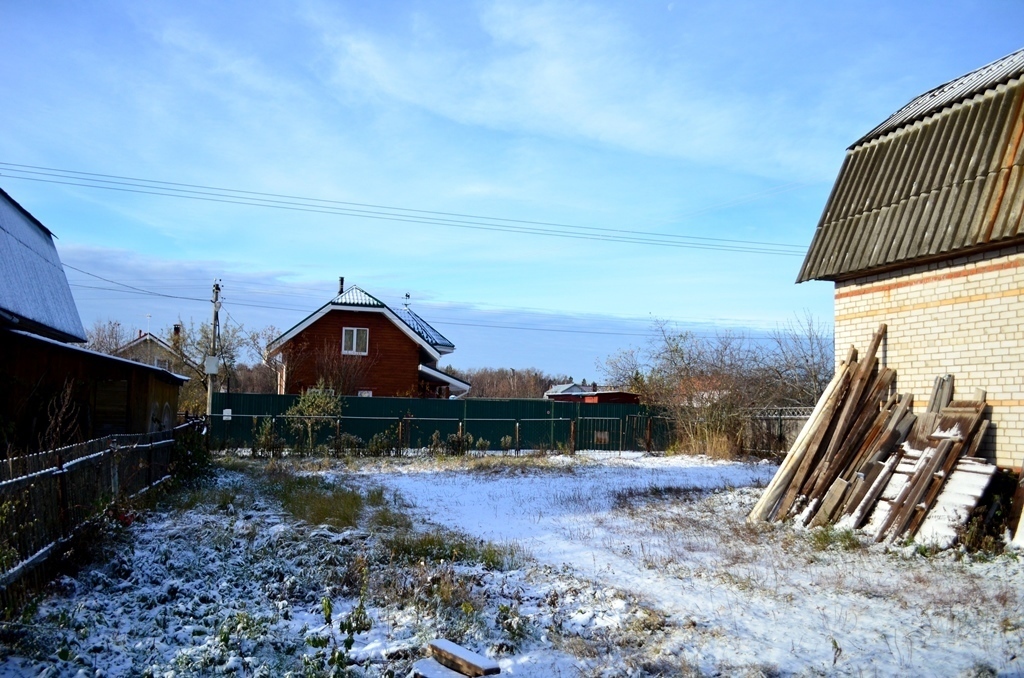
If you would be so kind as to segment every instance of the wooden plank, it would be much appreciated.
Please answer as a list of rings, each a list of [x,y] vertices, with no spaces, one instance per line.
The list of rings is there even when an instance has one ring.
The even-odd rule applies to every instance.
[[[427,658],[416,661],[413,666],[410,675],[414,678],[466,678],[465,674],[460,673],[449,668],[443,665],[431,658]]]
[[[429,652],[438,662],[467,676],[478,676],[491,675],[500,673],[500,666],[494,661],[445,639],[436,639],[428,643]]]
[[[937,473],[943,468],[947,460],[952,457],[955,444],[950,440],[943,440],[914,476],[908,486],[908,491],[900,504],[895,520],[891,521],[890,536],[890,541],[895,541],[905,532],[916,515],[923,515],[928,511],[920,509],[918,504],[932,485]]]
[[[891,457],[879,468],[876,476],[869,489],[851,515],[851,524],[854,529],[858,529],[865,523],[891,479],[895,470],[903,456],[903,450],[898,448],[895,454]]]
[[[849,485],[847,482],[839,478],[834,482],[825,495],[817,511],[809,524],[810,527],[822,526],[831,521],[831,515],[839,505]]]
[[[860,444],[875,425],[879,432],[884,425],[885,418],[878,415],[877,402],[895,378],[895,371],[885,368],[874,380],[860,406],[860,410],[851,412],[855,420],[848,428],[845,438],[836,443],[837,438],[833,438],[833,443],[829,448],[836,450],[831,458],[826,456],[819,472],[817,480],[808,497],[812,500],[823,495],[835,479],[842,476],[852,458],[859,450]],[[835,436],[841,435],[837,427]]]
[[[965,525],[984,494],[997,470],[996,466],[965,457],[960,459],[923,523],[915,536],[915,540],[921,543],[934,545],[940,548],[947,548],[953,544],[956,538],[958,529]]]
[[[968,448],[964,456],[970,458],[976,457],[991,422],[986,419],[981,422],[978,429],[972,437]]]
[[[810,474],[816,462],[822,444],[832,426],[832,421],[837,408],[848,388],[850,375],[856,365],[856,359],[844,364],[837,386],[828,399],[823,410],[821,418],[807,444],[807,448],[778,508],[775,513],[776,519],[783,519],[787,517],[799,494],[803,485]],[[856,355],[856,350],[851,347],[850,355]]]
[[[758,521],[769,520],[775,513],[780,501],[792,482],[807,450],[810,439],[821,424],[823,413],[828,402],[842,381],[848,365],[844,363],[836,372],[790,449],[777,472],[748,516],[747,521]]]
[[[935,466],[938,449],[928,448],[917,460],[909,477],[905,479],[904,484],[897,495],[890,503],[889,513],[878,528],[874,538],[876,542],[881,541],[887,534],[892,526],[899,518],[909,496],[917,491],[917,487],[923,483],[922,478],[926,476],[930,476]],[[899,468],[896,469],[890,482],[896,482]],[[952,445],[949,441],[944,441],[939,447]]]
[[[942,411],[939,426],[948,429],[951,423],[961,430],[962,439],[953,443],[948,457],[944,459],[939,472],[930,479],[926,492],[922,496],[922,510],[913,516],[906,529],[907,536],[912,538],[923,522],[957,463],[964,453],[967,442],[975,435],[987,403],[983,400],[976,401],[954,401]],[[983,392],[975,394],[985,396]]]

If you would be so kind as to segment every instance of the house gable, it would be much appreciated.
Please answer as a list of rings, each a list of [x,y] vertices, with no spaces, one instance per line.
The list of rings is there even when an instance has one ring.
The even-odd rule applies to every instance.
[[[356,286],[352,286],[330,302],[321,307],[291,328],[270,344],[270,356],[282,352],[285,346],[318,321],[331,313],[348,312],[380,313],[384,316],[410,339],[424,350],[427,362],[436,362],[442,355],[454,351],[454,345],[428,324],[407,308],[397,312]]]
[[[836,281],[973,254],[1024,242],[1024,49],[915,98],[851,147],[821,217],[797,281],[817,279]]]
[[[294,336],[283,349],[285,364],[284,392],[295,393],[316,385],[318,374],[325,356],[335,356],[348,362],[343,368],[353,374],[350,392],[341,395],[356,395],[360,390],[377,395],[408,395],[417,382],[422,348],[388,318],[384,314],[370,310],[336,310],[315,319]],[[362,328],[368,331],[367,355],[343,356],[341,344],[344,328]]]

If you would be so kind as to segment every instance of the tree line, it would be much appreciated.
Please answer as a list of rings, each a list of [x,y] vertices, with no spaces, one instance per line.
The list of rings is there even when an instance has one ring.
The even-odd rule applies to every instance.
[[[675,445],[683,451],[733,454],[741,448],[745,427],[754,413],[770,408],[814,406],[831,379],[834,369],[833,335],[830,328],[807,314],[761,337],[725,331],[709,335],[673,330],[665,323],[657,323],[655,336],[645,346],[625,349],[607,359],[603,370],[610,385],[639,394],[642,403],[658,408],[669,418],[674,431]]]

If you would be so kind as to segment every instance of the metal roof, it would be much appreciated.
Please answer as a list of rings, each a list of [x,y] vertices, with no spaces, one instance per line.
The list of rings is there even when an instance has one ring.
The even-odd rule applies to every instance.
[[[1024,241],[1024,105],[1024,49],[918,98],[883,124],[849,150],[818,225],[797,280],[839,280]]]
[[[933,89],[915,98],[855,143],[854,147],[871,139],[879,137],[904,125],[927,116],[951,105],[1024,75],[1024,48]]]
[[[86,342],[85,332],[53,241],[52,233],[4,191],[0,188],[0,321],[20,329],[61,341]]]
[[[357,306],[379,308],[386,308],[385,304],[356,286],[352,286],[347,290],[335,297],[330,303],[334,305],[349,306]]]
[[[283,347],[303,330],[317,320],[333,310],[351,309],[382,312],[404,331],[412,339],[423,346],[436,360],[441,355],[453,352],[455,348],[453,344],[425,321],[408,308],[393,309],[356,286],[352,286],[318,309],[270,343],[269,348],[271,355],[280,351]]]
[[[394,313],[414,331],[442,353],[449,352],[443,349],[449,349],[454,350],[454,345],[434,328],[408,308],[403,308],[399,309],[393,309]]]

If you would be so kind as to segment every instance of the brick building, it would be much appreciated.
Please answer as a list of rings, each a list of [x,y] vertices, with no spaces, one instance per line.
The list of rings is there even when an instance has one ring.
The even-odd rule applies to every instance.
[[[986,389],[992,423],[983,450],[1001,466],[1021,468],[1024,458],[1024,204],[1024,56],[1023,49],[917,97],[849,148],[797,280],[834,281],[836,357],[840,360],[849,345],[865,346],[881,322],[889,326],[882,359],[898,371],[898,391],[913,393],[919,404],[927,400],[936,376],[953,374],[957,393],[968,396],[976,388]]]

